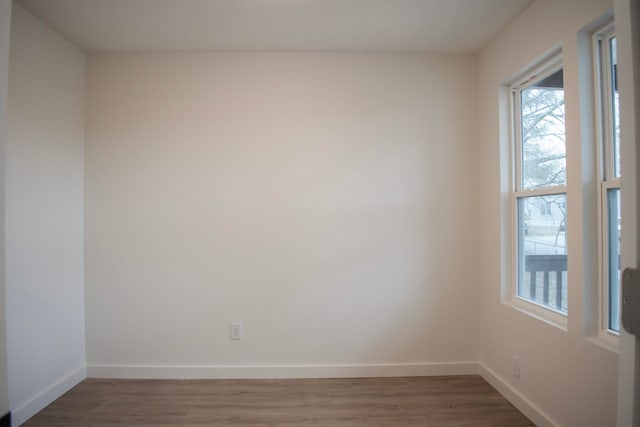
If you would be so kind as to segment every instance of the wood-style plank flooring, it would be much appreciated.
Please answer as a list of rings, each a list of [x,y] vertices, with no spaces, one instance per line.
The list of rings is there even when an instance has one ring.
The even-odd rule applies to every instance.
[[[23,425],[30,427],[45,426],[49,427],[164,426],[249,426],[253,427],[276,426],[327,426],[338,427],[369,426],[435,426],[439,427],[534,426],[531,422],[479,376],[448,376],[441,377],[256,380],[133,380],[87,379],[68,392]]]

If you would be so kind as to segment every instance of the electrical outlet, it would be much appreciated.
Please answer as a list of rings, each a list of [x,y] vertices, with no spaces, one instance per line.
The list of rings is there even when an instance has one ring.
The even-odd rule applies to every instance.
[[[513,358],[513,376],[518,379],[520,379],[520,361],[519,357],[514,355]]]
[[[240,322],[232,322],[229,324],[230,330],[230,339],[233,340],[242,340],[243,336],[242,325]]]

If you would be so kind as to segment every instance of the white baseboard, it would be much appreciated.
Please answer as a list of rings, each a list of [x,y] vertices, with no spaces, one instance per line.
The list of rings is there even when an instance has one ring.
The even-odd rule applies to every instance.
[[[495,372],[480,361],[478,368],[478,373],[502,395],[538,427],[560,427],[560,424],[555,421],[508,383]]]
[[[12,425],[14,427],[20,426],[22,424],[86,378],[87,371],[85,366],[81,366],[61,378],[34,396],[26,402],[21,404],[16,408],[11,411]]]
[[[395,364],[311,365],[278,365],[232,366],[227,365],[211,366],[162,366],[140,365],[111,365],[89,364],[87,368],[88,377],[93,378],[176,379],[263,379],[286,378],[335,378],[380,377],[429,376],[448,375],[470,375],[478,373],[478,362],[455,362],[453,363],[417,363]]]

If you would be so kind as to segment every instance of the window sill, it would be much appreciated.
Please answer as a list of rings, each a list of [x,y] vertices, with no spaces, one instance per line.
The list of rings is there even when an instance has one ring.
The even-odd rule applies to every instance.
[[[585,340],[604,349],[617,354],[619,353],[619,338],[611,333],[605,331],[601,331],[599,335],[593,336],[585,337]]]
[[[503,303],[517,311],[534,318],[554,327],[566,332],[567,330],[567,319],[566,315],[556,312],[539,305],[528,302],[519,298],[514,298],[514,299],[502,301]]]

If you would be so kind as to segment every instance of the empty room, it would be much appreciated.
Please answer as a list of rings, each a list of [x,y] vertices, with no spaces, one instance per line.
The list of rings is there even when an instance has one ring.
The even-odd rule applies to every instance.
[[[640,427],[640,352],[635,334],[640,330],[640,274],[632,268],[638,265],[637,153],[640,107],[640,1],[625,0],[0,0],[0,308],[0,426],[441,426]]]

